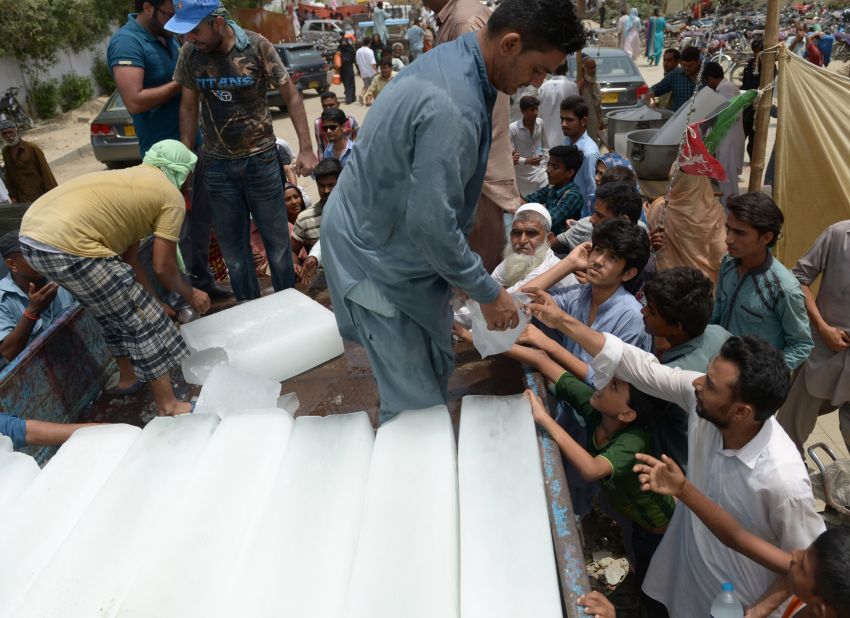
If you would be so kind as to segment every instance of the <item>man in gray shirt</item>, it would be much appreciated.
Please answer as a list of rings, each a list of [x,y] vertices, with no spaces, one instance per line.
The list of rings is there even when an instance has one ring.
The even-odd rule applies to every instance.
[[[800,258],[792,271],[801,285],[811,326],[814,347],[807,361],[795,371],[792,386],[787,399],[776,418],[792,439],[802,455],[804,444],[814,428],[819,415],[826,414],[838,408],[840,430],[845,443],[850,450],[850,310],[850,219],[833,224],[822,233],[808,252]],[[810,286],[821,275],[820,286],[816,297]]]

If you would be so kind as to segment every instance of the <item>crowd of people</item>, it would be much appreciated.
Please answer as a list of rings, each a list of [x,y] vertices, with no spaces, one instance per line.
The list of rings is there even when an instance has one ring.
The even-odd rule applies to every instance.
[[[112,395],[130,394],[149,383],[160,415],[192,412],[173,392],[169,372],[189,353],[171,318],[181,304],[201,316],[215,299],[232,295],[240,302],[260,297],[259,275],[269,275],[275,291],[310,283],[323,267],[341,335],[364,346],[378,386],[382,423],[404,411],[445,403],[458,339],[471,340],[469,307],[476,302],[490,330],[514,329],[519,322],[518,301],[533,320],[505,355],[536,368],[550,384],[558,405],[551,415],[536,394],[528,393],[535,421],[558,443],[564,457],[575,511],[581,517],[598,505],[620,525],[646,616],[704,616],[727,581],[748,609],[747,616],[850,616],[849,531],[826,530],[816,506],[802,452],[819,416],[838,409],[842,436],[850,447],[850,320],[845,307],[850,289],[850,220],[828,227],[790,270],[772,255],[784,224],[783,212],[766,193],[738,191],[748,117],[721,158],[731,180],[725,187],[675,169],[669,195],[648,201],[630,161],[606,148],[594,61],[586,58],[581,81],[568,80],[565,56],[581,49],[586,35],[570,4],[554,0],[503,0],[494,11],[475,0],[423,0],[438,28],[430,51],[427,21],[408,30],[409,57],[387,43],[380,1],[373,11],[377,34],[356,48],[346,36],[337,51],[345,105],[355,102],[355,66],[363,81],[362,103],[371,107],[361,126],[331,91],[321,95],[322,112],[310,131],[304,104],[270,42],[240,27],[217,0],[136,0],[136,11],[110,40],[108,60],[139,136],[144,163],[135,167],[85,175],[57,185],[38,148],[20,140],[14,126],[1,125],[7,171],[20,169],[9,189],[33,201],[19,229],[0,238],[0,249],[10,273],[0,281],[0,355],[10,362],[75,301],[99,322],[120,373]],[[725,98],[738,91],[696,48],[663,50],[664,20],[656,10],[646,44],[651,63],[663,62],[666,77],[651,88],[651,98],[676,110],[695,95],[697,74]],[[77,426],[47,427],[8,415],[0,416],[0,430],[18,445],[62,442]],[[275,137],[266,98],[268,88],[279,88],[299,140],[295,151]],[[615,617],[615,608],[595,592],[579,600],[589,615]],[[640,22],[634,11],[621,17],[624,46],[639,47]],[[210,268],[212,228],[231,286],[217,284]],[[538,91],[519,98],[520,119],[509,123],[509,96],[530,85]],[[312,204],[297,176],[313,176],[321,199]],[[139,257],[144,246],[150,250],[150,265]]]

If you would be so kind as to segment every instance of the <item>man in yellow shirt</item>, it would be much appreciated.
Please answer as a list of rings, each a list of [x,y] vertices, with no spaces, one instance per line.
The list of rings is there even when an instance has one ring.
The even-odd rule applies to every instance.
[[[393,70],[392,59],[388,57],[381,59],[379,67],[379,75],[375,76],[368,89],[366,90],[364,102],[367,106],[371,105],[383,89],[393,78],[396,74]]]
[[[186,345],[158,302],[138,256],[139,240],[153,234],[153,268],[159,281],[168,289],[181,295],[200,315],[208,311],[210,302],[206,293],[192,287],[183,279],[177,264],[176,248],[186,204],[180,190],[198,158],[177,140],[162,140],[149,149],[142,164],[128,169],[91,173],[66,182],[39,198],[26,213],[22,221],[19,239],[23,256],[34,268],[72,293],[92,314],[103,328],[106,342],[118,365],[120,373],[118,389],[126,393],[137,390],[141,382],[150,382],[159,415],[172,415],[191,412],[192,404],[176,400],[168,372],[189,354]]]

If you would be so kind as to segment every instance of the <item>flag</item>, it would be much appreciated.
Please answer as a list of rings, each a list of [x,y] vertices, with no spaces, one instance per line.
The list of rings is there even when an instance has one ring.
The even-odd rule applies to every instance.
[[[703,120],[688,125],[686,131],[686,139],[678,161],[679,167],[686,173],[694,175],[703,175],[711,177],[723,182],[727,180],[727,176],[722,166],[713,155],[720,143],[726,136],[734,123],[745,108],[752,104],[758,94],[754,89],[743,93],[731,99],[725,107],[717,113]]]

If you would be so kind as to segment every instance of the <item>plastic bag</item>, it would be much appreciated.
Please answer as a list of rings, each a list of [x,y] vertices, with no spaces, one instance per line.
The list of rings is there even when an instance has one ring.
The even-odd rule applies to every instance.
[[[468,300],[466,304],[469,310],[472,323],[471,329],[472,333],[473,345],[483,358],[494,355],[500,354],[510,349],[527,326],[530,318],[523,310],[524,305],[528,303],[530,299],[523,293],[512,293],[511,296],[517,309],[519,320],[518,325],[514,328],[503,331],[489,330],[479,304],[472,300]]]

